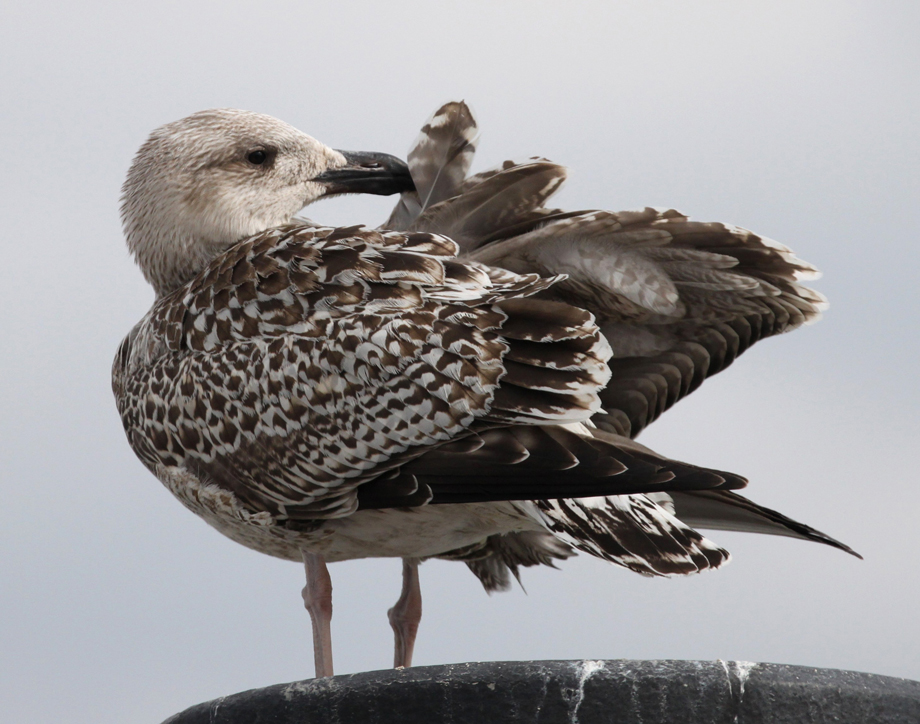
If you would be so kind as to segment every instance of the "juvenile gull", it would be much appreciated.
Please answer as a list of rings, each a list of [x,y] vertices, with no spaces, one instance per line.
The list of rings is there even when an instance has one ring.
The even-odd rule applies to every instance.
[[[152,308],[123,341],[113,365],[113,389],[130,444],[143,463],[190,509],[227,536],[255,550],[305,564],[304,600],[313,623],[316,676],[332,675],[330,562],[365,557],[401,557],[404,561],[403,593],[389,615],[396,635],[395,665],[409,665],[421,610],[417,563],[432,556],[464,560],[490,591],[505,588],[521,566],[551,563],[582,550],[648,575],[688,573],[721,566],[729,556],[689,525],[792,535],[850,549],[822,534],[730,492],[746,483],[742,477],[661,458],[629,437],[756,340],[816,317],[823,300],[788,278],[811,268],[748,232],[691,222],[675,212],[564,212],[543,207],[564,176],[561,168],[540,159],[467,178],[476,125],[464,104],[447,104],[426,125],[407,166],[389,155],[338,152],[272,117],[230,109],[204,111],[155,130],[132,163],[124,188],[122,214],[128,246],[158,296]],[[386,229],[328,228],[294,218],[299,209],[323,197],[350,192],[403,195]]]

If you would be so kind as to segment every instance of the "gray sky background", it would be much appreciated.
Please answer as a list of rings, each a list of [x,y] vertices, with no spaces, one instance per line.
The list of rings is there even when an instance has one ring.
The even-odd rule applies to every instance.
[[[666,455],[749,475],[749,497],[841,538],[865,555],[863,563],[830,548],[785,539],[715,533],[711,537],[733,550],[734,562],[724,570],[679,580],[650,580],[583,556],[553,570],[526,570],[522,591],[488,597],[462,563],[430,562],[421,567],[425,609],[416,664],[542,658],[723,658],[845,668],[920,679],[918,548],[918,270],[917,207],[920,196],[920,7],[917,3],[832,0],[437,3],[184,2],[148,3],[4,3],[0,11],[0,259],[0,494],[0,718],[10,722],[156,722],[202,699],[312,675],[309,621],[300,599],[301,568],[251,552],[221,537],[179,505],[136,460],[124,438],[110,392],[109,369],[117,345],[154,298],[124,248],[117,213],[119,188],[133,154],[152,128],[204,108],[229,105],[276,115],[335,147],[405,153],[425,118],[446,99],[466,98],[476,108],[483,133],[475,168],[540,153],[573,169],[560,201],[570,207],[672,206],[701,219],[733,222],[785,242],[826,273],[817,286],[833,304],[822,323],[761,344],[654,425],[641,440]],[[393,654],[386,610],[399,594],[399,562],[386,560],[334,564],[336,665],[339,673],[387,667]],[[312,207],[309,216],[330,223],[381,223],[393,200],[350,198]]]

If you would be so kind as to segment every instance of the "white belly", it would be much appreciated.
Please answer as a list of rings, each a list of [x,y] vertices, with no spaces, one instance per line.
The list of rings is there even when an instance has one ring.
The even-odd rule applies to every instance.
[[[534,517],[528,513],[529,503],[495,502],[423,506],[418,508],[373,510],[360,511],[346,518],[328,521],[321,530],[334,532],[310,547],[330,561],[370,557],[426,558],[479,542],[491,535],[526,530],[543,530]]]
[[[544,530],[532,504],[526,501],[435,505],[407,508],[359,511],[347,517],[324,521],[319,528],[308,532],[289,529],[276,523],[269,513],[250,511],[230,492],[211,484],[203,484],[185,469],[164,467],[157,470],[158,477],[186,506],[223,534],[241,544],[265,554],[294,561],[301,561],[303,549],[323,555],[328,562],[375,557],[426,558],[479,542],[491,535],[529,530]]]

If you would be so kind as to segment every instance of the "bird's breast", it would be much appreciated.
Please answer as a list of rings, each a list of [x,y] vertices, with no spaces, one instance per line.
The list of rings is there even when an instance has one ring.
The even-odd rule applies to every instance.
[[[399,508],[360,510],[346,517],[315,521],[309,526],[288,527],[265,512],[250,511],[234,494],[211,483],[205,483],[184,468],[157,466],[157,475],[167,488],[189,509],[227,537],[245,546],[268,555],[294,561],[302,560],[302,549],[323,555],[328,562],[377,557],[426,558],[478,543],[492,535],[529,530],[545,530],[532,503],[525,501],[511,501],[420,506],[416,508]]]
[[[349,517],[326,521],[320,530],[333,532],[317,540],[312,548],[331,562],[357,558],[380,557],[426,558],[480,542],[491,535],[529,530],[543,529],[530,512],[528,502],[489,502],[445,505],[428,505],[415,508],[398,508],[374,510],[360,510]]]

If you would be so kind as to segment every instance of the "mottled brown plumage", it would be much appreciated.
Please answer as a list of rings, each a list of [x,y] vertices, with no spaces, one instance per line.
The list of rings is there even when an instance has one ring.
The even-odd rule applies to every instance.
[[[202,112],[154,131],[128,173],[122,210],[129,247],[159,295],[153,307],[122,343],[113,368],[113,389],[129,441],[139,458],[183,504],[230,538],[269,555],[304,561],[308,578],[303,599],[313,618],[317,675],[331,675],[331,583],[324,563],[353,557],[404,557],[404,594],[389,615],[397,637],[397,665],[409,665],[420,609],[417,561],[434,556],[465,560],[489,591],[504,588],[520,566],[547,564],[581,550],[648,575],[687,573],[720,566],[729,555],[689,527],[693,519],[720,527],[786,534],[847,547],[730,492],[746,483],[740,476],[668,460],[632,441],[629,437],[756,340],[815,318],[823,300],[792,280],[811,268],[747,232],[689,221],[677,212],[564,212],[543,207],[565,176],[562,168],[540,158],[466,178],[475,148],[475,121],[465,104],[447,104],[428,122],[409,157],[411,170],[389,156],[334,151],[274,118],[224,109]],[[405,192],[386,229],[329,228],[292,218],[299,208],[321,197],[349,191]]]
[[[780,244],[727,224],[692,221],[678,211],[649,208],[615,213],[597,210],[567,211],[544,206],[568,176],[565,168],[540,157],[502,163],[497,167],[468,177],[475,147],[465,141],[479,137],[474,117],[464,102],[443,105],[424,128],[408,158],[413,177],[451,179],[454,186],[441,185],[439,195],[425,203],[419,193],[406,191],[384,228],[443,233],[461,245],[460,256],[521,273],[566,276],[538,296],[569,303],[592,312],[615,353],[610,360],[611,378],[600,395],[603,408],[592,417],[592,435],[616,444],[621,451],[631,449],[624,438],[634,438],[669,407],[699,387],[706,378],[726,368],[755,342],[817,320],[827,303],[823,296],[797,282],[818,277],[816,270]],[[625,497],[596,508],[574,503],[540,503],[555,516],[550,524],[558,534],[563,527],[579,530],[584,550],[640,572],[651,574],[696,572],[692,538],[668,535],[672,513],[688,525],[801,537],[853,551],[824,534],[727,491],[680,491],[676,481],[667,493]],[[532,556],[514,553],[520,546],[481,543],[470,566],[489,590],[506,587],[517,565],[532,565]],[[644,510],[658,509],[658,529],[637,537],[628,533],[644,529]],[[437,145],[467,148],[462,155],[429,152],[425,166],[413,160]],[[727,555],[706,557],[703,568],[726,561]],[[433,170],[431,158],[439,158],[449,169]]]
[[[608,348],[589,315],[556,303],[526,299],[554,282],[534,275],[518,276],[470,262],[456,262],[453,242],[435,235],[289,226],[270,230],[230,248],[187,285],[161,299],[123,345],[113,380],[125,426],[148,466],[181,466],[234,493],[255,512],[265,511],[281,519],[339,517],[357,510],[357,488],[436,445],[467,435],[475,423],[577,422],[598,409],[597,392],[607,379]],[[551,363],[543,363],[538,348],[547,348]],[[567,357],[568,364],[556,364],[552,357]]]

